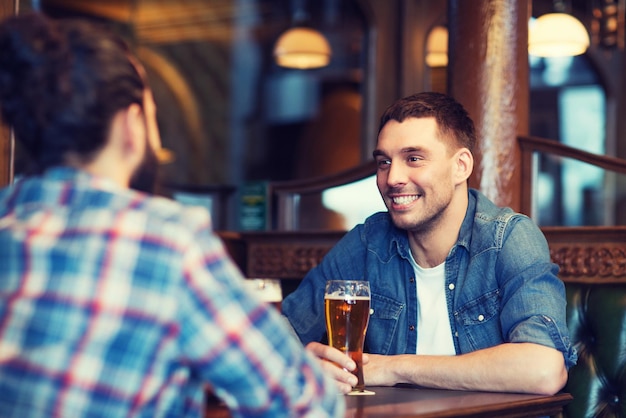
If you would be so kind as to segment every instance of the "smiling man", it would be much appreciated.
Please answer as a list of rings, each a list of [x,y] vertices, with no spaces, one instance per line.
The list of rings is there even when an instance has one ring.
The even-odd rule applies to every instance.
[[[497,206],[478,191],[469,188],[468,182],[474,163],[472,152],[476,141],[474,125],[464,108],[451,97],[437,93],[420,93],[397,101],[382,115],[374,157],[377,162],[377,186],[388,210],[373,215],[349,232],[305,278],[297,290],[284,300],[282,308],[302,342],[319,357],[330,361],[322,362],[345,392],[357,381],[350,372],[355,366],[344,354],[322,343],[325,331],[323,291],[326,280],[351,279],[369,280],[371,289],[371,315],[365,343],[368,354],[364,369],[366,385],[390,385],[405,383],[441,388],[554,394],[565,385],[568,368],[576,362],[576,354],[570,343],[566,326],[564,286],[557,276],[557,266],[551,263],[547,243],[541,231],[528,217]]]

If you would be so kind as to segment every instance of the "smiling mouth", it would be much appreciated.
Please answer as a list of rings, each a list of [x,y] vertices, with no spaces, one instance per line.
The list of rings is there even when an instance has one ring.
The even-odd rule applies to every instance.
[[[420,196],[421,195],[410,195],[406,196],[391,197],[392,202],[396,205],[407,205],[417,200]]]

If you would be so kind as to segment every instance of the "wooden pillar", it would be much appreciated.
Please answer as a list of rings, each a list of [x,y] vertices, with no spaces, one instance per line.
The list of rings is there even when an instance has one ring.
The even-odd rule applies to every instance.
[[[13,174],[13,144],[11,136],[11,129],[0,119],[0,187],[3,187],[7,185],[11,182]],[[0,0],[0,20],[13,15],[16,14],[18,0]]]
[[[478,141],[475,153],[475,168],[469,185],[479,189],[498,205],[511,207],[515,210],[520,210],[520,159],[516,136],[528,134],[529,78],[527,46],[530,5],[529,0],[449,0],[449,47],[448,92],[468,110],[476,125]]]

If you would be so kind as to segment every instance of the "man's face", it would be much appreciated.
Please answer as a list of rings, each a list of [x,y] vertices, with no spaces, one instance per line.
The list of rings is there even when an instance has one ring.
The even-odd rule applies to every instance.
[[[144,102],[143,107],[145,131],[146,141],[145,140],[146,147],[143,159],[133,174],[130,181],[130,187],[139,191],[150,193],[154,193],[156,188],[158,178],[159,166],[156,150],[160,148],[161,144],[156,117],[156,107],[150,90],[146,89],[144,96]]]
[[[451,203],[458,180],[454,175],[456,155],[440,137],[435,118],[408,118],[401,123],[394,120],[388,121],[379,134],[377,147],[374,153],[377,164],[377,184],[379,191],[395,225],[402,229],[417,232],[432,231],[445,217],[446,210]]]

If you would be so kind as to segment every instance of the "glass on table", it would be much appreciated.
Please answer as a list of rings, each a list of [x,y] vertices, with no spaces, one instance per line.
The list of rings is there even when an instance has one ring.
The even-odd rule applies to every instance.
[[[279,279],[261,278],[249,278],[245,280],[245,285],[256,293],[262,301],[272,304],[279,312],[281,309],[282,297],[283,299],[281,284]]]
[[[325,314],[329,345],[349,355],[355,362],[357,367],[353,373],[357,376],[358,382],[353,391],[361,392],[365,391],[362,357],[365,337],[369,320],[370,306],[370,291],[369,282],[356,280],[331,280],[326,282],[325,297]]]

